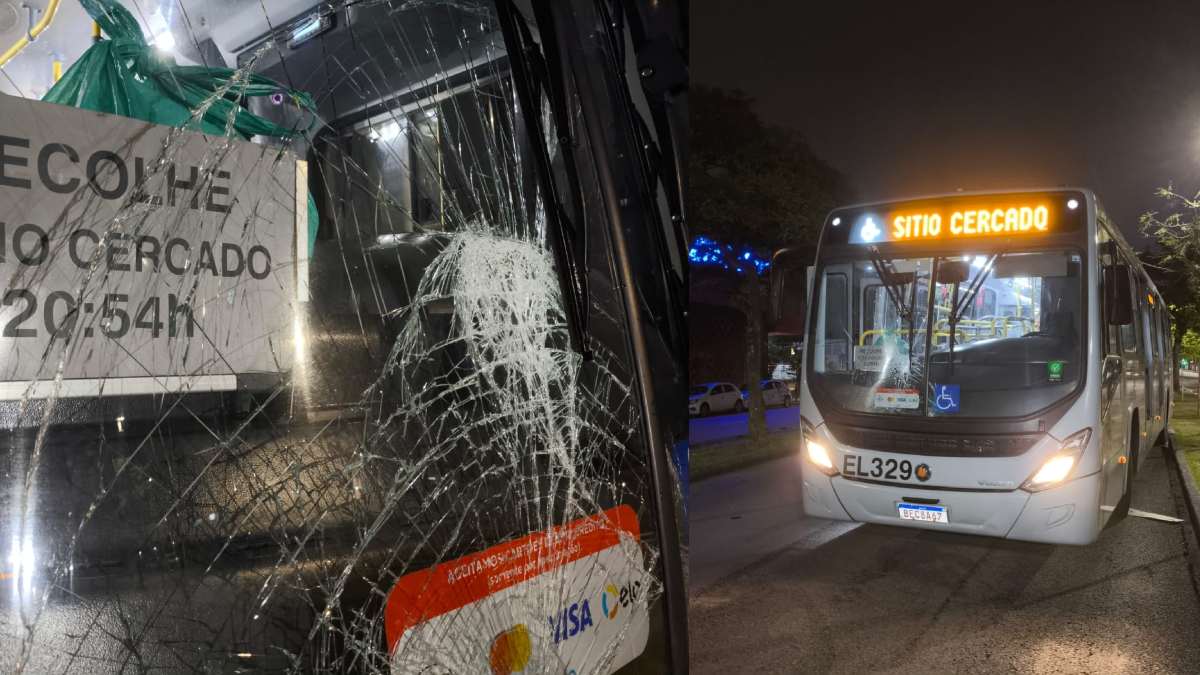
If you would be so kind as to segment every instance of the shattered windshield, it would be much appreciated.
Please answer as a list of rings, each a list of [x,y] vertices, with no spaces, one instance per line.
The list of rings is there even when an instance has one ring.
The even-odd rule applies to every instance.
[[[1072,393],[1082,376],[1083,317],[1081,257],[1073,251],[972,251],[961,255],[888,259],[876,256],[867,260],[829,261],[819,275],[817,316],[813,328],[810,379],[847,410],[879,414],[920,416],[1010,417],[1031,414]]]
[[[104,34],[55,82],[0,94],[0,274],[3,278],[0,398],[5,485],[0,524],[3,631],[0,668],[6,672],[665,672],[664,565],[648,449],[672,438],[646,439],[621,284],[612,277],[614,249],[579,96],[562,60],[544,59],[535,14],[506,2],[407,0],[311,4],[190,2],[152,13],[110,0],[84,0],[83,35],[95,19]],[[611,45],[601,31],[588,33],[598,54]],[[622,54],[595,58],[602,64],[625,62]],[[662,254],[639,247],[643,261]]]

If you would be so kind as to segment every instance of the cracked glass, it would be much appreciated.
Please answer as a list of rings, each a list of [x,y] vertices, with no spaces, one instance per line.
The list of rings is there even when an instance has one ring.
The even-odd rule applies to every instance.
[[[222,2],[126,6],[152,40],[154,12],[170,14],[176,42],[193,44],[201,67],[222,59],[237,67],[172,125],[14,96],[0,96],[0,415],[4,487],[0,499],[0,667],[7,672],[190,672],[597,673],[666,671],[662,551],[643,408],[595,157],[583,132],[588,112],[572,84],[550,86],[550,73],[567,65],[543,54],[532,10],[480,1],[397,0],[319,4],[280,24],[266,1],[243,17],[262,25],[261,35],[222,57],[198,17],[248,9]],[[164,75],[158,58],[139,54],[113,60],[130,88]],[[288,133],[241,128],[249,113]],[[167,69],[168,82],[186,88],[195,71]],[[278,92],[258,91],[262,76],[280,83]]]

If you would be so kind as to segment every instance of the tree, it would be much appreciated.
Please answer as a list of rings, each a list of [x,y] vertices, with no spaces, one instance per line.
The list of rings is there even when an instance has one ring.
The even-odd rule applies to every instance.
[[[1183,335],[1181,343],[1181,349],[1175,354],[1176,358],[1186,358],[1190,362],[1200,362],[1200,334],[1193,330],[1189,330]]]
[[[1200,360],[1200,334],[1193,330],[1189,330],[1182,334],[1180,348],[1174,352],[1175,365],[1174,370],[1175,374],[1174,389],[1177,394],[1182,394],[1182,387],[1178,378],[1180,366],[1180,359],[1186,358],[1189,362],[1189,366]],[[1200,398],[1198,398],[1197,405],[1200,406]],[[1200,381],[1196,384],[1200,388]]]
[[[1164,216],[1157,212],[1147,212],[1140,217],[1140,226],[1142,233],[1152,238],[1159,250],[1142,256],[1172,315],[1173,351],[1173,390],[1180,393],[1179,356],[1183,351],[1185,336],[1191,331],[1200,329],[1200,194],[1190,198],[1182,196],[1171,187],[1158,189],[1157,195],[1166,201],[1168,211]]]
[[[815,240],[824,217],[834,206],[850,198],[844,177],[816,155],[796,131],[765,125],[752,110],[753,101],[743,93],[698,85],[689,91],[690,123],[688,178],[688,209],[695,234],[770,250],[798,242]],[[749,270],[742,270],[737,302],[746,316],[744,374],[750,394],[750,434],[758,440],[766,431],[763,399],[757,383],[766,376],[761,365],[766,343],[764,321],[766,287],[762,277]]]

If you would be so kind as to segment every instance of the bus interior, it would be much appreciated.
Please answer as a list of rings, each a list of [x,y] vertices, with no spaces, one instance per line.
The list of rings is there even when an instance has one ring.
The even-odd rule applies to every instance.
[[[0,402],[6,475],[0,541],[13,542],[0,669],[10,672],[95,672],[126,668],[234,672],[510,672],[559,671],[657,673],[686,662],[679,477],[668,450],[686,439],[686,415],[668,409],[685,388],[684,265],[678,156],[687,60],[677,3],[640,7],[615,2],[195,0],[153,2],[53,0],[32,19],[53,21],[1,68],[0,102],[25,110],[26,129],[0,128],[0,135],[47,134],[44,110],[77,123],[71,150],[93,144],[120,160],[131,141],[98,133],[106,117],[80,117],[38,99],[183,129],[148,128],[159,141],[145,180],[180,180],[159,168],[186,156],[194,159],[193,200],[235,155],[256,179],[233,185],[238,218],[185,213],[147,199],[111,205],[84,189],[69,209],[49,218],[48,247],[74,228],[91,228],[98,243],[166,227],[161,239],[251,245],[273,227],[280,241],[269,278],[195,280],[204,261],[190,259],[178,278],[146,277],[110,260],[103,277],[74,268],[32,279],[4,266],[5,283],[85,301],[121,282],[137,293],[189,294],[196,335],[131,333],[111,358],[89,348],[89,339],[119,344],[108,307],[78,321],[51,316],[51,345],[4,372],[11,396]],[[134,95],[156,82],[165,94],[152,105],[98,109],[87,86],[61,94],[84,76],[120,78]],[[0,21],[0,49],[23,40],[25,9],[0,0],[0,19],[10,7],[23,18],[16,28]],[[161,117],[198,87],[209,92],[174,122]],[[16,215],[34,200],[0,190],[0,206]],[[97,391],[67,395],[75,372],[87,374]],[[249,351],[267,366],[239,370],[233,358]],[[117,372],[151,389],[124,395]],[[637,59],[656,67],[654,78],[638,76]],[[198,376],[212,387],[188,389]]]

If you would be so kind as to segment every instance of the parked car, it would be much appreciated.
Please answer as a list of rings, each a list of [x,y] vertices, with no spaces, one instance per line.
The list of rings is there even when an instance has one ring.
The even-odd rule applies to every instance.
[[[768,408],[774,406],[790,407],[792,404],[792,395],[787,383],[776,379],[766,379],[761,381],[760,385],[762,389],[764,403]],[[749,395],[748,391],[744,386],[741,391],[742,397],[748,407]]]
[[[689,397],[689,416],[706,416],[713,413],[724,412],[742,412],[745,408],[745,403],[738,388],[728,382],[714,382],[692,386]]]
[[[784,363],[776,364],[772,371],[771,378],[775,380],[796,380],[796,373],[793,365]]]

